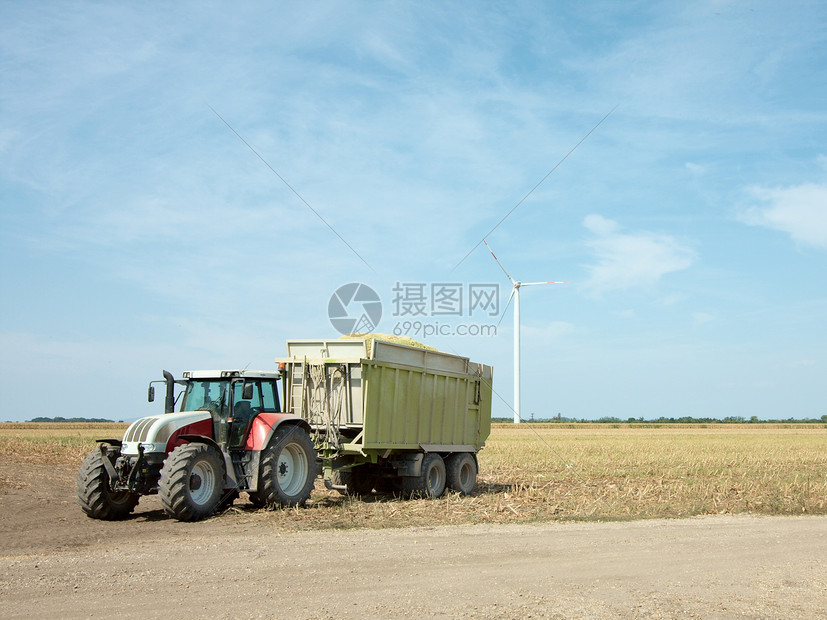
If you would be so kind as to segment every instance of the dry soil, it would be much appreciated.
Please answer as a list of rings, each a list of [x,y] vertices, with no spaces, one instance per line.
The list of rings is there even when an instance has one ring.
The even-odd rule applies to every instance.
[[[145,498],[131,519],[111,524],[86,518],[74,501],[74,467],[0,462],[0,615],[4,618],[153,618],[157,617],[242,618],[570,618],[659,617],[742,618],[827,618],[827,517],[715,516],[691,519],[601,523],[595,522],[333,531],[280,532],[260,514],[243,507],[199,523],[185,524],[165,517],[156,498]]]

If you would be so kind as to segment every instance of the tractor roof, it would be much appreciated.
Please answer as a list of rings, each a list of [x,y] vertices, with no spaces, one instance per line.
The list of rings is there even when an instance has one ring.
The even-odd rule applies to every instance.
[[[182,376],[186,379],[222,379],[226,380],[234,378],[269,379],[277,379],[281,377],[280,373],[273,371],[245,370],[201,370],[185,371]]]

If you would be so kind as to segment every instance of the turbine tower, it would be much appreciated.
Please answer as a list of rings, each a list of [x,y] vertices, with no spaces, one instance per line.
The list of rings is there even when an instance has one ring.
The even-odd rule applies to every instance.
[[[483,241],[494,259],[508,278],[512,285],[512,291],[507,304],[506,310],[513,296],[515,302],[514,313],[514,424],[521,423],[520,408],[520,288],[524,286],[551,284],[567,284],[568,282],[555,281],[537,282],[523,282],[514,280],[496,256],[484,238]]]

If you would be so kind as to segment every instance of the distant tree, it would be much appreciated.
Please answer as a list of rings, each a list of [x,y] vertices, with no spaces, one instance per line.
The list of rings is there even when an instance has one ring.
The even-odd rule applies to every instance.
[[[70,418],[66,418],[59,416],[54,417],[36,417],[26,422],[39,423],[114,423],[113,420],[101,418],[82,418],[78,417]]]

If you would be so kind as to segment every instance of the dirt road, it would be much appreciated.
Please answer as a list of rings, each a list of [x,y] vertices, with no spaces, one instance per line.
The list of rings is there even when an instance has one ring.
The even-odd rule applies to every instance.
[[[620,523],[561,523],[509,526],[480,526],[282,533],[248,513],[231,513],[199,523],[185,524],[164,517],[156,502],[143,502],[135,518],[118,524],[86,519],[72,501],[72,468],[28,465],[12,479],[10,464],[0,463],[0,594],[3,618],[59,617],[64,618],[138,617],[269,618],[463,617],[474,618],[751,617],[804,618],[827,617],[827,517],[718,516],[685,520]]]

